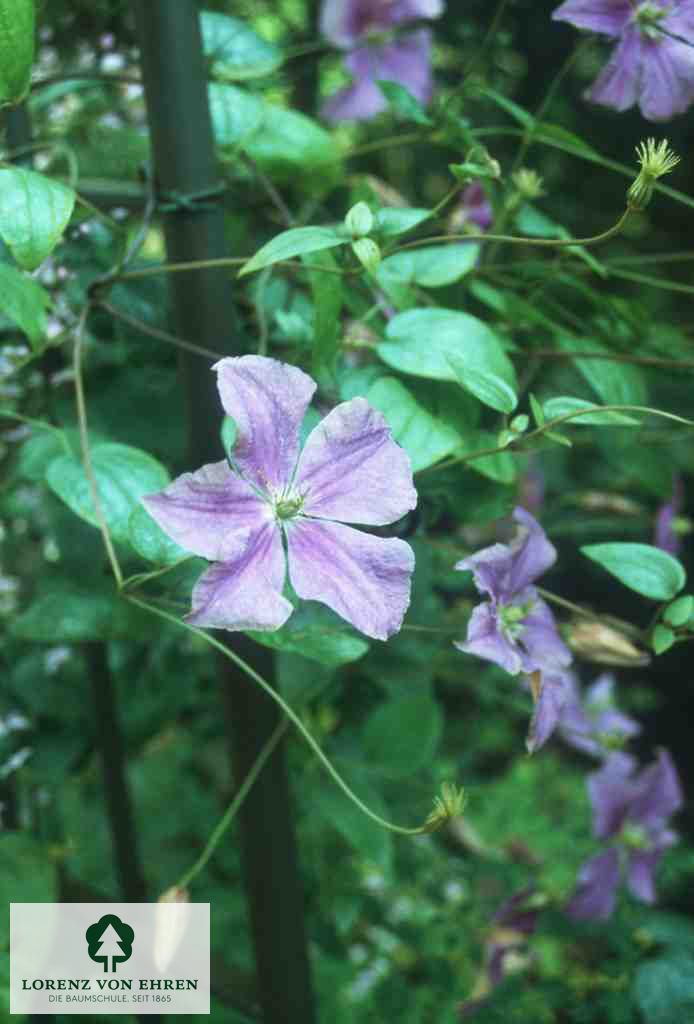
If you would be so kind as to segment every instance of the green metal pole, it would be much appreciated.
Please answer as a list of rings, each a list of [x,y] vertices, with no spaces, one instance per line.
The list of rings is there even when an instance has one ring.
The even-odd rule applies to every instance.
[[[175,261],[207,260],[228,255],[224,235],[224,214],[220,197],[210,195],[219,184],[209,110],[197,4],[192,0],[134,0],[143,76],[153,148],[156,189],[166,206],[163,214],[168,260]],[[240,834],[244,879],[255,948],[259,998],[265,1024],[312,1024],[315,1018],[304,923],[304,898],[298,867],[284,749],[282,742],[268,761],[241,813]],[[176,333],[212,350],[241,355],[244,350],[235,319],[229,271],[207,269],[177,274],[171,281],[171,295]],[[229,716],[235,777],[241,781],[275,728],[277,717],[274,706],[255,685],[224,660],[219,667],[224,686],[223,697]],[[220,459],[220,413],[214,378],[206,361],[185,353],[181,362],[191,418],[191,468]],[[272,657],[242,636],[233,638],[234,648],[270,680],[274,677]],[[180,199],[205,195],[201,200]]]

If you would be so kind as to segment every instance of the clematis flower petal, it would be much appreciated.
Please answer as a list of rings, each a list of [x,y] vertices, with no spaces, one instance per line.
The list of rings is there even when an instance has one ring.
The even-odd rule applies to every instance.
[[[521,654],[514,644],[506,637],[501,628],[496,610],[491,603],[483,603],[474,608],[468,624],[466,642],[455,642],[455,646],[462,651],[496,663],[513,675],[518,674],[522,667]]]
[[[426,104],[431,97],[430,44],[430,33],[424,29],[401,37],[392,42],[381,45],[366,45],[358,47],[347,55],[344,62],[353,79],[353,83],[330,98],[323,107],[322,114],[328,120],[335,122],[343,120],[367,120],[387,109],[387,102],[376,82],[380,80],[394,81],[404,86],[420,102]]]
[[[633,15],[633,8],[628,0],[566,0],[552,15],[553,20],[566,21],[577,27],[614,37],[620,35]]]
[[[633,25],[627,28],[605,67],[593,84],[585,93],[586,98],[596,103],[611,107],[618,111],[623,111],[634,105],[638,100],[641,69],[641,53],[642,41],[640,31]]]
[[[237,545],[234,552],[210,567],[197,582],[192,593],[192,610],[185,620],[193,625],[227,629],[232,631],[247,630],[273,631],[280,628],[293,612],[293,606],[282,594],[286,570],[281,533],[275,521],[267,521],[254,531],[247,531],[245,535],[236,535]]]
[[[509,544],[495,544],[458,562],[454,567],[459,570],[472,569],[477,589],[505,602],[517,595],[549,568],[556,559],[556,550],[547,538],[539,523],[524,508],[516,507],[512,516],[520,528],[517,534]],[[528,595],[534,598],[534,591]]]
[[[399,630],[409,603],[411,574],[414,568],[414,556],[410,546],[398,539],[382,539],[338,523],[299,517],[287,522],[286,529],[290,580],[297,594],[303,599],[320,601],[331,608],[361,632],[373,638],[385,640]]]
[[[649,850],[638,850],[630,851],[627,873],[627,885],[634,896],[643,902],[651,904],[655,902],[656,898],[654,875],[660,861],[665,851],[677,842],[677,834],[670,831],[664,831],[655,847]]]
[[[514,557],[507,585],[511,591],[516,593],[538,578],[555,563],[557,555],[556,551],[540,525],[529,512],[519,506],[514,509],[513,518],[521,529],[520,535],[511,544]]]
[[[636,721],[619,711],[615,704],[614,692],[615,680],[611,673],[603,673],[587,688],[582,702],[576,685],[561,714],[560,729],[564,740],[575,748],[597,757],[604,757],[610,752],[603,742],[603,736],[617,735],[627,738],[638,734],[642,729]]]
[[[651,42],[647,66],[644,61],[640,102],[641,111],[646,118],[653,121],[664,121],[684,112],[694,100],[694,51],[685,44],[669,39]],[[646,40],[644,47],[649,45]]]
[[[664,821],[682,807],[683,795],[678,775],[670,754],[666,750],[661,750],[656,761],[642,770],[636,781],[634,797],[630,807],[629,820],[645,826],[652,826]]]
[[[593,811],[593,831],[597,838],[607,838],[616,834],[624,823],[634,791],[632,777],[636,762],[632,756],[616,751],[610,755],[600,770],[589,775],[587,785]]]
[[[295,489],[304,496],[303,512],[309,516],[368,525],[384,525],[394,522],[416,507],[417,495],[413,486],[411,465],[407,453],[394,442],[386,420],[362,398],[355,398],[334,408],[311,432],[300,456],[295,479]]]
[[[268,519],[269,507],[251,488],[246,482],[230,471],[226,461],[207,465],[193,473],[184,473],[160,493],[143,496],[142,503],[152,517],[169,536],[188,551],[212,561],[223,561],[238,548],[239,536],[257,529]]]
[[[299,450],[299,428],[316,387],[312,379],[298,368],[264,357],[248,355],[236,358],[223,358],[213,367],[217,372],[220,397],[226,413],[234,419],[237,430],[237,440],[233,455],[234,463],[248,480],[264,491],[282,489],[290,479],[295,466]]]
[[[614,908],[619,881],[619,861],[618,850],[611,848],[585,862],[580,868],[575,892],[566,908],[567,914],[575,919],[584,920],[593,919],[604,920],[610,916]]]
[[[519,642],[525,653],[523,657],[523,670],[530,673],[538,669],[553,671],[569,665],[572,659],[572,654],[559,635],[554,617],[549,607],[543,600],[536,598],[529,613],[522,621],[523,630],[520,636]],[[517,599],[519,603],[523,602],[526,593],[522,592]]]
[[[555,674],[543,672],[541,678],[541,685],[540,694],[531,721],[526,743],[527,749],[531,754],[543,746],[553,732],[558,722],[565,703],[569,695],[569,691],[564,673]]]
[[[346,49],[351,47],[372,30],[383,30],[412,20],[436,18],[443,13],[444,5],[443,0],[389,0],[385,3],[381,0],[324,0],[320,20],[320,30],[323,35],[337,46]]]

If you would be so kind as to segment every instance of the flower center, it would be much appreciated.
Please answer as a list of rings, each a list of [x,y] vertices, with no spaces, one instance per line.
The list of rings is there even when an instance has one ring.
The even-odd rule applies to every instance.
[[[524,629],[523,620],[529,613],[532,607],[532,602],[527,602],[523,604],[513,604],[500,606],[499,615],[502,628],[509,639],[514,640],[518,639],[522,634]]]
[[[279,520],[288,520],[297,516],[300,512],[303,505],[304,499],[302,495],[292,494],[287,494],[283,492],[273,497],[273,506],[276,518]]]
[[[669,7],[662,7],[648,1],[637,5],[635,12],[635,19],[642,34],[651,39],[663,39],[662,34],[659,30],[659,24],[666,16],[669,12]]]
[[[640,850],[648,849],[651,844],[648,836],[644,828],[636,824],[627,822],[624,826],[621,832],[621,838],[624,844],[631,849]]]

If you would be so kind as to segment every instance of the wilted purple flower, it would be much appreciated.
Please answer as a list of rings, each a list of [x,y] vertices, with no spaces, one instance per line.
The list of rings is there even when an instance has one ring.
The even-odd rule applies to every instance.
[[[623,111],[638,102],[644,118],[655,121],[667,120],[685,111],[694,100],[694,51],[690,45],[672,37],[677,35],[694,43],[694,0],[568,0],[553,13],[553,19],[566,21],[578,27],[602,34],[618,41],[608,63],[586,94],[589,100]]]
[[[485,232],[491,227],[493,220],[493,210],[480,181],[473,181],[463,190],[459,202],[453,210],[449,218],[448,227],[451,232],[461,232],[472,226],[473,232],[479,231]]]
[[[444,10],[444,0],[324,0],[320,24],[322,34],[336,46],[346,52],[345,65],[353,78],[352,84],[334,95],[323,108],[323,115],[331,121],[368,119],[387,108],[387,103],[377,84],[379,80],[393,81],[403,85],[420,103],[427,103],[431,96],[430,50],[432,36],[425,28],[386,41],[382,35],[397,26],[414,20],[437,18]]]
[[[672,498],[666,503],[660,506],[656,518],[654,537],[654,545],[675,557],[679,553],[681,546],[680,538],[673,528],[674,520],[679,516],[683,501],[683,489],[681,480],[678,476],[674,481]]]
[[[384,640],[399,629],[408,604],[414,557],[410,546],[398,539],[383,539],[343,524],[356,523],[372,526],[390,524],[415,507],[417,498],[408,456],[393,440],[385,419],[360,397],[336,406],[311,432],[300,454],[299,429],[316,386],[312,379],[298,368],[256,355],[222,359],[215,366],[222,405],[237,426],[236,443],[230,463],[218,462],[179,477],[162,492],[142,498],[144,505],[163,530],[184,548],[213,562],[194,587],[189,623],[233,630],[277,630],[289,618],[293,605],[282,595],[288,562],[290,583],[299,597],[324,603],[368,636]]]
[[[616,745],[641,732],[641,725],[618,710],[614,697],[615,677],[610,673],[604,673],[598,677],[592,685],[587,688],[582,700],[575,679],[567,673],[568,695],[559,719],[560,732],[567,743],[577,749],[599,758],[607,757]]]
[[[497,663],[511,674],[541,672],[554,673],[571,662],[571,653],[559,636],[551,610],[531,584],[556,561],[556,551],[535,519],[524,509],[517,507],[512,515],[520,529],[510,544],[494,544],[458,562],[454,568],[461,570],[472,570],[478,591],[489,594],[490,600],[475,607],[469,622],[466,643],[455,643],[459,649]]]
[[[634,775],[636,763],[634,757],[621,753],[612,753],[601,769],[588,777],[588,788],[593,810],[593,831],[598,840],[616,839],[617,843],[587,861],[580,870],[575,893],[567,907],[569,915],[578,919],[606,919],[613,911],[622,872],[626,875],[626,885],[636,898],[647,903],[655,902],[654,872],[664,852],[677,841],[677,834],[666,827],[667,820],[682,806],[683,798],[679,779],[670,755],[662,749],[656,761]]]
[[[517,893],[504,903],[492,918],[492,928],[485,946],[485,966],[478,978],[470,998],[460,1005],[459,1011],[462,1018],[470,1017],[486,1003],[491,992],[506,976],[528,966],[532,959],[527,948],[527,941],[536,930],[538,913],[546,899],[530,887]]]

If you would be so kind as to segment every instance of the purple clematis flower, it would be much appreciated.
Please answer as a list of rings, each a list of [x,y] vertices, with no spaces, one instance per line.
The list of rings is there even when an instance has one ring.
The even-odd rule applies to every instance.
[[[681,549],[681,541],[680,537],[673,527],[674,521],[680,514],[683,502],[683,488],[681,479],[677,477],[674,482],[672,497],[670,501],[660,506],[656,518],[654,537],[654,545],[676,557]]]
[[[489,594],[490,600],[475,607],[469,622],[466,643],[455,643],[459,649],[497,663],[511,674],[542,672],[554,673],[571,663],[571,653],[559,636],[551,610],[539,597],[532,583],[556,561],[556,551],[535,519],[524,509],[517,507],[512,515],[519,527],[517,535],[510,544],[494,544],[457,563],[455,569],[472,570],[478,591]]]
[[[647,903],[655,902],[654,872],[664,852],[677,842],[677,834],[666,827],[667,820],[682,806],[683,797],[677,772],[669,754],[661,749],[656,761],[634,775],[636,763],[634,758],[624,753],[612,753],[601,769],[588,777],[588,788],[593,810],[593,830],[598,839],[616,839],[616,843],[586,862],[579,871],[576,890],[567,908],[569,915],[578,919],[604,919],[610,916],[614,908],[621,875],[624,871],[628,888],[637,899]]]
[[[283,595],[287,566],[292,587],[300,598],[321,601],[368,636],[384,640],[399,630],[408,604],[414,557],[410,546],[398,539],[383,539],[343,524],[386,525],[399,519],[417,504],[408,455],[394,442],[384,417],[360,397],[336,406],[311,432],[300,454],[299,429],[316,386],[312,379],[298,368],[256,355],[222,359],[215,366],[223,408],[236,423],[237,439],[230,466],[222,461],[176,478],[164,491],[141,499],[160,527],[185,549],[214,562],[193,589],[190,624],[236,630],[278,630],[290,616],[293,606]]]
[[[324,107],[323,114],[330,121],[369,119],[387,108],[387,103],[377,84],[379,80],[394,81],[404,86],[420,103],[428,103],[432,92],[430,64],[431,34],[424,28],[390,40],[383,39],[383,34],[399,25],[415,20],[437,18],[444,10],[444,0],[324,0],[320,25],[322,34],[336,46],[346,52],[345,65],[353,78],[353,83],[333,96]]]
[[[614,697],[615,677],[610,673],[602,673],[586,691],[582,701],[575,679],[567,673],[568,695],[560,716],[559,727],[563,738],[571,746],[595,757],[605,758],[623,741],[641,732],[641,725],[618,710]]]
[[[605,35],[616,40],[617,44],[607,65],[587,92],[586,97],[594,102],[623,111],[638,103],[644,117],[653,121],[663,121],[685,111],[694,101],[694,48],[673,36],[694,42],[694,0],[571,0],[566,0],[553,14],[553,19],[566,21],[577,27]]]

